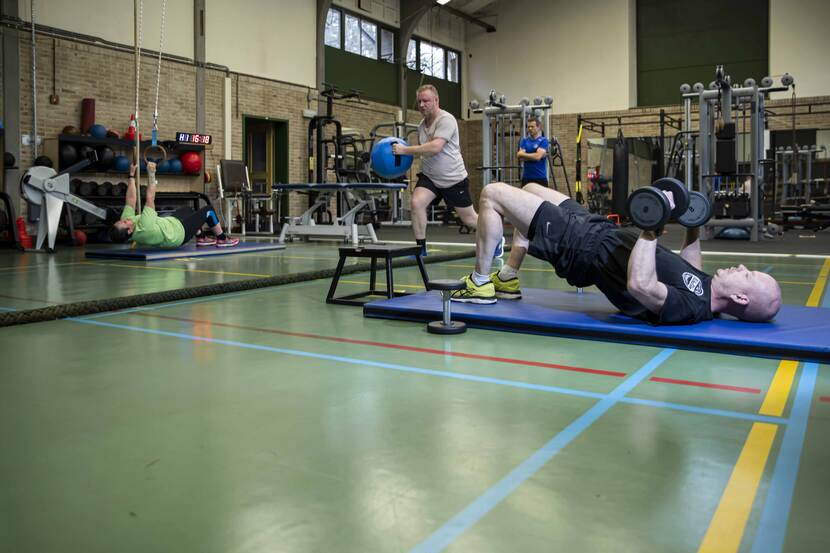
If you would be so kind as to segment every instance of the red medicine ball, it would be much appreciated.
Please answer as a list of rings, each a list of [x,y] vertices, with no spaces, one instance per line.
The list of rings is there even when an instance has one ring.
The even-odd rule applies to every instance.
[[[202,165],[200,154],[190,151],[180,155],[180,159],[184,172],[194,174],[199,173]]]

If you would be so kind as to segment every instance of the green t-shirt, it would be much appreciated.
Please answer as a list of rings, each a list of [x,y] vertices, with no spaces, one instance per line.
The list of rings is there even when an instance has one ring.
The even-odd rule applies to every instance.
[[[142,211],[141,215],[136,215],[133,206],[125,205],[121,215],[121,219],[129,219],[133,221],[135,226],[131,239],[142,246],[149,246],[163,248],[177,248],[182,245],[185,235],[185,230],[180,220],[174,217],[159,217],[157,213],[153,208],[145,206]]]

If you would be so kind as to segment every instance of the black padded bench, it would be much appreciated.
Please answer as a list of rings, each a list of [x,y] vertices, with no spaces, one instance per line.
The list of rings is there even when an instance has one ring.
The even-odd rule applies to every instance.
[[[408,293],[394,291],[393,278],[392,259],[400,257],[415,257],[425,286],[429,281],[420,253],[421,246],[368,245],[364,246],[340,246],[339,251],[339,261],[325,303],[348,305],[363,305],[363,301],[357,300],[370,296],[385,296],[390,299],[394,297],[409,295]],[[334,296],[345,262],[348,257],[370,258],[371,262],[369,290],[336,298]],[[386,278],[386,290],[376,290],[377,260],[382,258],[385,262]]]

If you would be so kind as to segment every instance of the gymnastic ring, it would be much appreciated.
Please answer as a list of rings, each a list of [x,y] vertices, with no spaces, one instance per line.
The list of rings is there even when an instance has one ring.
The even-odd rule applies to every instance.
[[[143,155],[143,159],[145,163],[149,163],[148,157],[148,153],[152,152],[156,150],[160,151],[162,155],[161,161],[167,161],[167,153],[164,147],[160,144],[153,145],[151,144],[145,148]]]

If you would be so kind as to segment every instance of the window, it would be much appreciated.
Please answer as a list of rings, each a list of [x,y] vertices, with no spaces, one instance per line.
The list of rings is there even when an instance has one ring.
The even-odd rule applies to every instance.
[[[411,39],[408,46],[406,64],[408,68],[440,79],[445,79],[451,82],[458,83],[460,79],[459,67],[460,61],[460,53],[420,39]]]
[[[409,69],[416,71],[419,69],[417,59],[417,45],[415,39],[410,39],[407,50],[407,59],[406,64]]]
[[[361,55],[371,58],[377,59],[377,25],[361,19],[360,26],[361,24],[360,51]]]
[[[445,77],[445,67],[444,48],[434,45],[432,47],[432,75],[439,78],[444,79]]]
[[[381,29],[380,38],[381,38],[380,45],[380,59],[392,63],[396,62],[394,53],[395,47],[394,33],[392,31],[385,29]]]
[[[341,28],[340,23],[341,19],[341,15],[340,11],[334,9],[330,9],[327,14],[325,30],[325,45],[337,48],[341,48]]]
[[[420,60],[421,72],[425,74],[443,79],[445,78],[444,63],[444,48],[424,41],[420,41]]]
[[[432,47],[430,43],[421,40],[419,44],[420,62],[420,71],[426,75],[432,75]]]
[[[459,82],[458,54],[459,53],[449,50],[447,52],[447,80],[455,83]]]
[[[357,54],[361,54],[360,39],[360,28],[359,19],[351,15],[345,14],[345,50]]]

